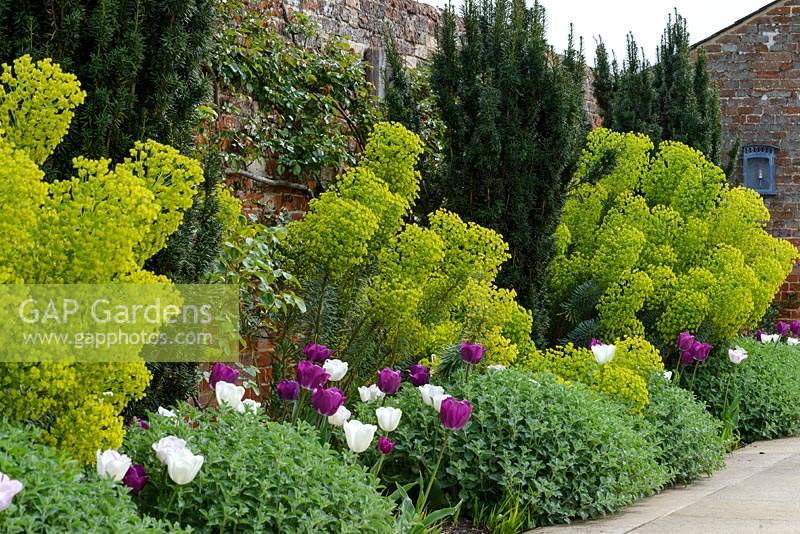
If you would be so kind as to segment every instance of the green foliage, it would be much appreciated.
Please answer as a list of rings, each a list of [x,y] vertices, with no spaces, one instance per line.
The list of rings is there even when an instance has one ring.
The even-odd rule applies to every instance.
[[[179,154],[175,149],[152,141],[136,143],[125,160],[112,168],[109,160],[74,159],[74,177],[46,184],[43,173],[36,164],[48,158],[67,129],[73,110],[84,98],[75,76],[65,73],[47,59],[34,64],[27,55],[4,67],[0,93],[5,111],[0,122],[0,201],[4,213],[0,226],[0,282],[39,284],[130,282],[147,283],[168,281],[142,268],[145,261],[162,246],[180,224],[180,214],[192,204],[193,190],[203,177],[199,163]],[[140,398],[150,376],[143,363],[77,364],[63,362],[34,364],[5,364],[0,375],[0,411],[12,420],[34,422],[45,429],[44,438],[69,451],[82,462],[91,463],[97,449],[116,448],[122,441],[122,419],[118,416],[128,401]]]
[[[579,148],[584,139],[583,90],[585,71],[581,52],[571,45],[562,56],[555,53],[545,40],[545,12],[540,2],[528,9],[522,0],[482,2],[467,0],[463,12],[463,37],[457,27],[455,14],[451,8],[444,11],[438,49],[432,61],[431,83],[446,128],[444,169],[438,187],[443,196],[442,206],[468,220],[499,232],[510,244],[511,260],[501,273],[498,285],[514,288],[522,304],[528,307],[541,304],[539,292],[544,281],[546,268],[554,252],[552,237]]]
[[[641,412],[647,407],[649,400],[647,383],[654,374],[663,372],[664,368],[659,352],[644,339],[633,337],[615,341],[616,353],[613,359],[604,365],[599,365],[588,348],[575,347],[570,343],[566,345],[548,349],[542,352],[533,351],[524,359],[518,361],[518,366],[537,372],[549,372],[566,381],[583,383],[595,390],[623,402],[636,412]]]
[[[234,23],[220,29],[216,36],[217,45],[214,54],[215,77],[229,97],[222,108],[223,113],[237,117],[238,125],[221,135],[229,147],[227,166],[242,169],[255,160],[273,160],[275,165],[268,170],[273,177],[304,183],[313,180],[319,182],[323,168],[339,169],[354,162],[352,141],[363,148],[374,119],[375,108],[361,59],[351,51],[349,44],[342,37],[322,35],[313,21],[300,11],[289,13],[272,2],[259,8],[252,2],[236,0],[220,3],[223,19]]]
[[[627,56],[620,70],[615,64],[609,69],[606,46],[597,46],[595,63],[597,68],[594,87],[598,102],[603,111],[604,125],[608,128],[623,132],[632,131],[646,133],[654,139],[680,141],[702,152],[710,161],[719,164],[722,156],[720,151],[721,121],[718,92],[708,74],[707,59],[703,50],[698,50],[696,60],[692,62],[686,20],[675,11],[674,16],[670,16],[657,51],[657,63],[651,66],[631,33],[627,37]],[[736,157],[729,155],[731,162]]]
[[[779,343],[764,344],[749,338],[738,338],[731,341],[731,346],[740,346],[748,352],[749,357],[737,366],[727,359],[727,346],[712,353],[705,364],[698,368],[693,386],[696,396],[707,403],[710,411],[720,418],[726,402],[739,395],[741,399],[739,404],[738,433],[743,441],[748,442],[795,435],[800,431],[800,360],[797,347]]]
[[[376,370],[407,360],[429,357],[467,338],[487,345],[487,362],[510,363],[518,356],[520,343],[529,342],[532,316],[515,302],[513,291],[497,288],[493,282],[507,255],[507,246],[496,232],[461,220],[457,215],[441,210],[429,216],[429,227],[402,223],[419,191],[419,174],[413,169],[421,150],[419,138],[397,123],[378,123],[357,167],[351,169],[338,180],[336,187],[310,202],[309,213],[301,220],[289,224],[285,250],[303,290],[302,297],[310,311],[303,316],[291,313],[280,326],[280,339],[304,339],[322,342],[336,351],[337,357],[351,363],[344,387],[374,379]],[[276,358],[287,366],[299,357],[296,345],[281,347]]]
[[[42,439],[40,430],[11,423],[0,419],[0,472],[23,483],[24,489],[14,497],[11,507],[0,514],[0,530],[6,534],[65,532],[122,532],[134,534],[173,532],[183,532],[180,528],[139,515],[125,488],[116,482],[86,477],[80,465],[52,448],[36,443]]]
[[[446,390],[455,397],[470,399],[474,407],[473,415],[465,428],[452,434],[438,478],[438,491],[454,500],[464,499],[464,506],[469,507],[475,502],[500,503],[506,494],[515,495],[526,516],[525,528],[602,515],[617,509],[662,487],[667,481],[668,471],[656,462],[659,449],[634,430],[635,418],[612,401],[581,386],[561,384],[550,374],[533,374],[512,369],[473,376],[467,386],[453,385]],[[432,470],[445,433],[434,410],[424,405],[416,388],[404,386],[396,398],[387,399],[386,404],[399,406],[404,412],[403,422],[391,435],[397,446],[384,462],[381,473],[387,483],[408,481],[420,467],[426,474]],[[360,421],[374,419],[374,406],[361,405]]]
[[[712,344],[727,340],[762,317],[798,254],[790,243],[770,236],[763,228],[770,217],[759,195],[751,190],[729,187],[722,171],[696,151],[678,142],[663,142],[654,154],[651,140],[640,134],[622,134],[599,128],[590,134],[580,161],[575,186],[565,204],[560,225],[555,234],[558,252],[551,265],[549,286],[556,301],[576,301],[575,291],[586,293],[587,301],[595,301],[592,312],[587,304],[569,306],[569,311],[582,310],[582,317],[576,313],[561,314],[563,322],[555,332],[559,338],[586,320],[598,319],[596,337],[644,336],[658,347],[672,346],[679,331],[702,332]],[[603,171],[599,177],[594,170],[599,165]]]
[[[239,414],[229,410],[198,410],[187,405],[180,405],[178,419],[150,416],[150,429],[133,428],[126,436],[125,451],[132,459],[143,464],[150,476],[150,482],[135,499],[141,510],[153,516],[176,520],[201,532],[297,532],[392,533],[392,503],[376,491],[374,477],[348,457],[343,457],[328,447],[320,445],[317,432],[302,423],[299,428],[267,421],[262,414]],[[186,440],[188,448],[195,454],[203,455],[205,459],[199,474],[188,486],[181,488],[171,507],[171,498],[178,487],[171,481],[151,448],[152,444],[170,434]],[[184,416],[193,424],[184,423]]]
[[[210,86],[200,70],[208,57],[212,28],[216,20],[214,2],[207,0],[165,3],[153,0],[115,0],[91,1],[77,0],[64,3],[56,10],[50,1],[32,0],[21,4],[13,0],[1,0],[0,6],[0,61],[8,62],[27,53],[35,60],[51,58],[66,70],[75,74],[88,94],[85,105],[77,111],[71,129],[46,168],[50,180],[68,178],[72,173],[73,157],[107,158],[117,163],[125,158],[136,139],[152,139],[184,149],[192,144],[195,108],[207,94]],[[34,157],[34,162],[41,164],[42,160]]]
[[[660,450],[658,462],[669,469],[671,483],[685,484],[704,475],[708,475],[724,466],[724,459],[727,445],[721,437],[721,423],[708,412],[704,404],[697,401],[692,393],[668,382],[659,377],[654,377],[649,383],[650,402],[644,413],[644,418],[652,432],[652,439],[656,442]]]

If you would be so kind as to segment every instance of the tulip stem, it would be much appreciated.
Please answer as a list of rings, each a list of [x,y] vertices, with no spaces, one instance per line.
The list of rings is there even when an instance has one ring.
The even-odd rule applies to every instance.
[[[452,431],[448,431],[444,439],[435,467],[430,476],[430,479],[424,492],[421,497],[421,501],[418,501],[417,506],[418,511],[423,511],[427,503],[428,498],[437,474],[450,438]]]
[[[385,454],[381,454],[378,461],[377,461],[373,467],[372,471],[376,478],[378,477],[380,471],[386,455]]]
[[[468,363],[466,368],[465,375],[465,380],[464,382],[465,386],[468,384],[470,371],[471,365],[469,364]]]
[[[178,492],[178,490],[179,486],[175,486],[172,494],[167,504],[166,510],[164,514],[164,518],[168,517],[169,513],[171,512],[172,506]]]

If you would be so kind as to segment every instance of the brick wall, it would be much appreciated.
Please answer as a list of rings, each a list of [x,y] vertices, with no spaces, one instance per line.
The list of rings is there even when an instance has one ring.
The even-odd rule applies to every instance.
[[[772,4],[738,24],[699,44],[708,54],[710,73],[719,86],[725,146],[731,146],[738,136],[743,146],[751,144],[768,144],[778,148],[776,163],[776,195],[765,195],[764,200],[772,215],[767,229],[775,236],[788,239],[797,246],[800,242],[800,0],[786,0]],[[797,266],[778,296],[785,301],[800,290],[800,270]],[[740,183],[743,179],[741,152],[734,178]],[[800,308],[786,311],[787,317],[800,318]]]

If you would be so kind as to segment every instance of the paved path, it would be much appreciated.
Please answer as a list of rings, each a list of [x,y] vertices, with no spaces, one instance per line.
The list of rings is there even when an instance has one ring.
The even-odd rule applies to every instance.
[[[752,533],[800,533],[800,437],[754,443],[735,452],[727,459],[727,467],[710,478],[701,479],[689,486],[670,489],[636,504],[616,514],[597,520],[534,530],[532,534],[556,534],[577,533],[620,534],[632,532],[639,534],[702,534],[723,533],[727,534]]]

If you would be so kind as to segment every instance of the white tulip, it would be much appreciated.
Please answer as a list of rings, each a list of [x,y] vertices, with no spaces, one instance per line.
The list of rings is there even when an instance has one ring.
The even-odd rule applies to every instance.
[[[172,418],[176,418],[178,416],[175,412],[159,406],[157,412],[160,416]]]
[[[108,450],[104,451],[96,450],[96,462],[97,474],[102,478],[107,478],[117,481],[121,481],[132,464],[131,460],[127,455],[121,454],[115,450]]]
[[[367,387],[362,387],[364,386],[358,388],[359,396],[363,402],[371,402],[383,398],[385,395],[379,388],[375,383]]]
[[[182,449],[186,449],[186,441],[175,436],[169,436],[162,438],[157,442],[152,444],[152,448],[155,452],[159,460],[162,464],[166,464],[167,462],[168,453],[173,450]]]
[[[343,404],[338,409],[332,416],[328,416],[328,421],[330,425],[342,427],[350,418],[352,414]]]
[[[244,399],[242,402],[243,411],[249,411],[253,413],[258,413],[260,408],[261,408],[262,404],[252,399]]]
[[[441,394],[433,396],[432,401],[432,407],[437,411],[435,412],[440,413],[441,409],[441,405],[444,400],[452,396],[448,394]]]
[[[20,481],[12,479],[8,476],[0,472],[0,512],[10,507],[12,501],[15,496],[25,488]]]
[[[378,424],[383,431],[388,432],[392,432],[398,427],[402,414],[402,409],[391,407],[381,407],[376,409],[376,413]]]
[[[417,386],[424,403],[429,406],[433,406],[433,396],[440,395],[444,394],[444,388],[440,386],[436,386],[431,384],[426,384],[422,386]]]
[[[745,359],[749,356],[745,349],[737,346],[736,348],[730,348],[728,352],[729,359],[732,363],[737,365],[741,363]]]
[[[364,424],[357,420],[352,420],[344,423],[343,427],[347,444],[351,451],[357,454],[366,451],[369,447],[372,441],[377,428],[375,425],[368,424]]]
[[[663,374],[664,379],[667,381],[671,381],[673,374],[673,372],[671,371],[664,371]]]
[[[201,455],[195,455],[188,449],[183,448],[179,449],[170,449],[167,454],[167,468],[169,476],[176,484],[183,485],[190,483],[195,478],[203,464],[205,458]]]
[[[611,361],[615,355],[616,351],[615,345],[598,344],[591,347],[592,352],[598,364],[603,365]]]
[[[776,343],[780,341],[781,337],[779,334],[761,334],[760,339],[761,343]]]
[[[800,338],[790,337],[788,337],[787,340],[787,344],[790,345],[800,345]]]
[[[499,364],[493,364],[495,365],[491,365],[487,366],[487,369],[489,369],[493,371],[501,371],[506,369],[506,366]]]
[[[229,382],[219,381],[215,387],[216,399],[219,406],[227,406],[242,414],[244,412],[244,408],[242,400],[245,393],[245,388]]]
[[[324,362],[323,367],[329,374],[329,381],[340,381],[346,374],[348,370],[348,363],[342,361],[338,359],[329,359]]]

